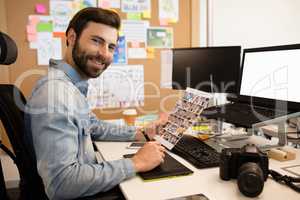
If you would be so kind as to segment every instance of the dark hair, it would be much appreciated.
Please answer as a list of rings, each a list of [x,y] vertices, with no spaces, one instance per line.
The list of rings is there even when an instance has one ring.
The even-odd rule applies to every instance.
[[[66,31],[66,36],[71,28],[75,31],[77,38],[79,38],[82,32],[86,26],[90,21],[103,24],[110,26],[119,30],[120,26],[120,20],[121,22],[119,15],[115,12],[114,11],[100,8],[93,7],[89,7],[81,10],[74,15],[74,16],[71,20]],[[67,40],[67,44],[68,46],[68,42]]]

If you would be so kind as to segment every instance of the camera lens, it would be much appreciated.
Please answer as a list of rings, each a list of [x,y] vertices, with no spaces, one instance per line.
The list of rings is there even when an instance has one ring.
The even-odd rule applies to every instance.
[[[262,192],[264,184],[264,179],[262,170],[257,163],[251,162],[250,162],[243,164],[239,169],[238,176],[237,178],[239,190],[246,196],[251,197],[255,197],[259,195]]]

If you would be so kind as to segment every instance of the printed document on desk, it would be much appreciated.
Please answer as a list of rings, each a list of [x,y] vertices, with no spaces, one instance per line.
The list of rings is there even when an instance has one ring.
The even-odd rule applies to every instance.
[[[208,93],[190,88],[187,88],[184,92],[182,98],[178,100],[165,125],[159,130],[158,135],[153,138],[158,141],[163,145],[170,150],[172,149],[183,135],[185,131],[195,123],[199,117],[201,113],[208,105],[209,101],[213,96],[209,93]]]

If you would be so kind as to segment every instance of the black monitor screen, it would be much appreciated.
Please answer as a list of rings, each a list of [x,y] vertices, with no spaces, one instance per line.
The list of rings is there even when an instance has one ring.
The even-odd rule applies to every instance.
[[[241,46],[227,46],[225,47],[215,47],[193,48],[181,48],[173,49],[173,60],[172,83],[172,89],[184,89],[188,87],[208,92],[225,93],[238,93],[238,84],[240,68],[240,60]]]

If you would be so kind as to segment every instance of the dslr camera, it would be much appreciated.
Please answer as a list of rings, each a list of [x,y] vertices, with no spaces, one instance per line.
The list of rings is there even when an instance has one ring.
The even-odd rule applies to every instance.
[[[226,148],[222,150],[220,157],[220,178],[224,180],[228,180],[237,178],[237,181],[239,189],[243,194],[249,197],[255,197],[259,195],[263,190],[264,182],[267,178],[269,173],[269,163],[267,155],[259,150],[255,145],[251,145],[247,144],[241,148]]]

